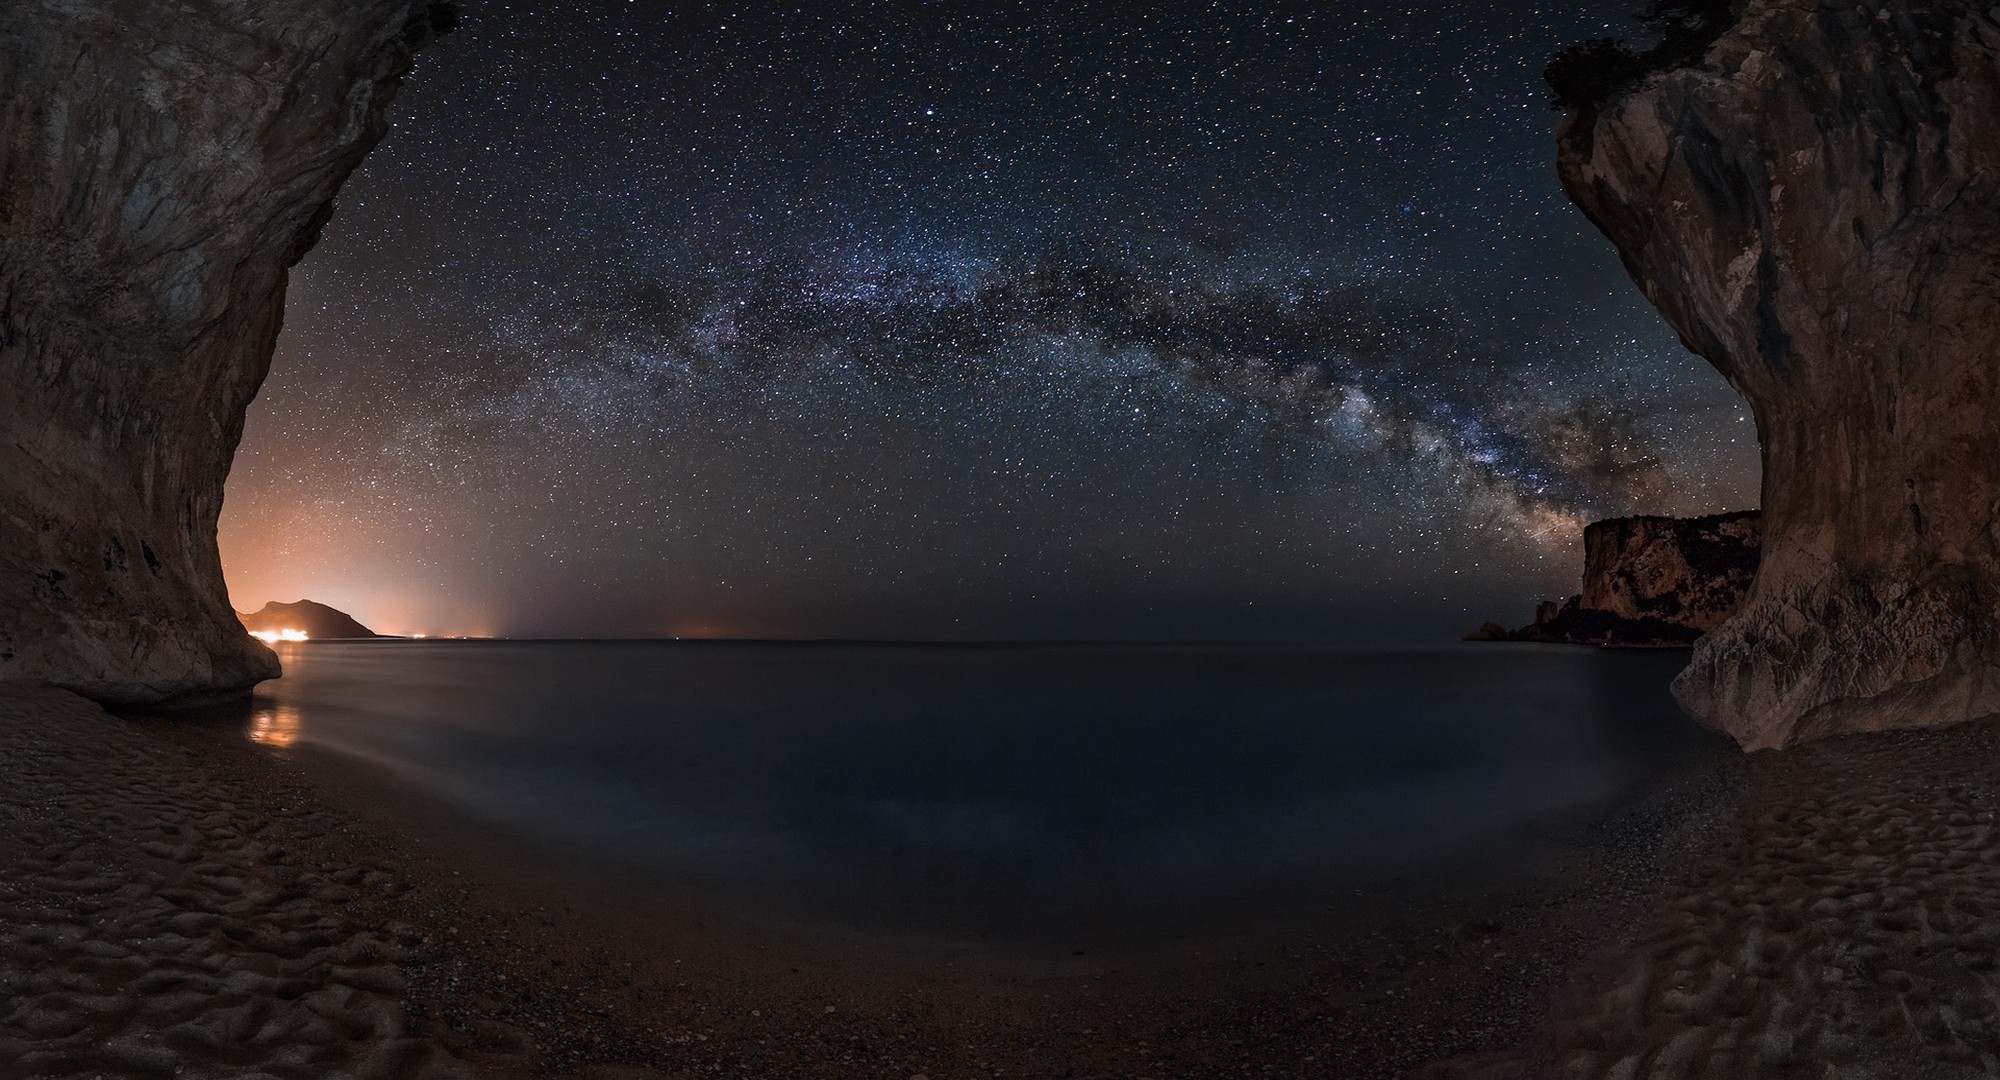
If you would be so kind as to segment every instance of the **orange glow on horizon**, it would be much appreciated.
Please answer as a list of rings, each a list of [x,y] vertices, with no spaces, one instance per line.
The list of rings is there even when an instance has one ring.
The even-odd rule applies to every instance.
[[[287,628],[275,631],[261,630],[250,631],[250,635],[269,644],[275,644],[281,642],[301,642],[309,640],[309,635],[304,631],[296,629]]]
[[[721,640],[734,639],[752,635],[746,633],[746,626],[732,625],[719,620],[683,617],[664,624],[656,624],[653,634],[659,638],[697,640]]]

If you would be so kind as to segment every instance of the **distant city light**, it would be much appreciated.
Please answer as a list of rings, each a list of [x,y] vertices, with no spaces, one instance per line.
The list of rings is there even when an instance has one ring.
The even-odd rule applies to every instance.
[[[302,642],[310,639],[305,631],[294,629],[283,629],[276,631],[250,631],[251,635],[267,643],[290,642]]]

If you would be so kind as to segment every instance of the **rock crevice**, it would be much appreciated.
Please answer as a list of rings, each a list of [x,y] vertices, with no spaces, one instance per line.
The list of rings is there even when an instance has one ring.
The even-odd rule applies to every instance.
[[[215,536],[225,480],[249,403],[266,374],[282,317],[287,271],[315,241],[339,186],[386,130],[386,107],[417,50],[455,18],[449,6],[413,0],[190,0],[170,5],[114,0],[13,0],[0,11],[0,509],[0,680],[47,681],[113,704],[155,704],[238,692],[279,672],[274,654],[247,636],[227,602]]]
[[[1764,538],[1761,569],[1740,612],[1702,638],[1675,692],[1690,713],[1757,749],[1835,733],[1950,723],[2000,712],[2000,351],[2000,22],[1983,3],[1749,0],[1699,59],[1567,112],[1559,134],[1561,178],[1570,196],[1616,244],[1630,273],[1691,349],[1709,359],[1751,403],[1762,445]]]

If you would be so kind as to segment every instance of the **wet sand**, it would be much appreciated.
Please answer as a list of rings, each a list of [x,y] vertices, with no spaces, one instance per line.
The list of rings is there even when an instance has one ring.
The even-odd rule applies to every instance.
[[[1046,953],[885,940],[747,920],[477,825],[369,767],[324,754],[251,745],[239,723],[115,717],[61,692],[0,689],[0,1076],[1147,1077],[1938,1076],[1991,1075],[2000,838],[1994,835],[1993,726],[1848,740],[1783,755],[1714,754],[1625,804],[1490,847],[1518,865],[1471,887],[1412,881],[1331,902],[1321,917],[1135,951]]]

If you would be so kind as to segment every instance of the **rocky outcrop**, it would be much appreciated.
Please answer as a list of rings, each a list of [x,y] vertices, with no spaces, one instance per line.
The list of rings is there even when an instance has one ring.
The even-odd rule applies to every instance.
[[[238,617],[245,629],[253,632],[280,633],[286,630],[298,630],[314,640],[333,639],[373,638],[381,637],[346,613],[325,604],[303,599],[292,603],[269,602],[257,612],[249,614],[238,613]]]
[[[1643,516],[1612,518],[1592,523],[1584,529],[1585,566],[1578,606],[1630,620],[1656,619],[1699,632],[1707,632],[1738,611],[1758,569],[1761,539],[1760,514],[1754,510],[1690,518]]]
[[[415,0],[182,0],[12,0],[0,6],[0,680],[44,680],[110,703],[155,703],[235,692],[279,673],[274,654],[247,636],[227,602],[215,538],[224,482],[249,402],[266,374],[282,315],[287,271],[315,241],[339,185],[386,129],[385,109],[414,52],[454,17],[447,6]]]
[[[1556,644],[1590,645],[1608,648],[1686,648],[1700,638],[1702,631],[1676,622],[1655,617],[1630,618],[1582,606],[1580,596],[1574,595],[1563,601],[1546,601],[1538,605],[1535,620],[1522,628],[1491,639]]]
[[[1538,605],[1534,621],[1516,632],[1489,622],[1467,638],[1471,640],[1505,640],[1626,647],[1688,646],[1738,610],[1757,571],[1761,534],[1757,510],[1692,518],[1644,516],[1605,519],[1588,525],[1583,534],[1585,562],[1580,593],[1563,602],[1545,601]]]
[[[2000,712],[2000,210],[2000,21],[1988,3],[1751,0],[1734,6],[1691,60],[1638,74],[1597,101],[1571,101],[1560,131],[1560,175],[1571,198],[1616,244],[1630,273],[1693,350],[1710,360],[1752,404],[1763,449],[1763,565],[1741,611],[1703,637],[1674,691],[1691,714],[1755,749],[1841,732],[1943,724]]]

